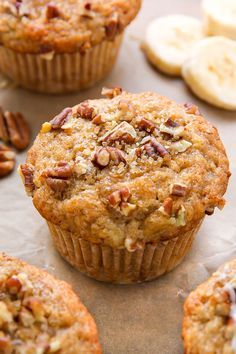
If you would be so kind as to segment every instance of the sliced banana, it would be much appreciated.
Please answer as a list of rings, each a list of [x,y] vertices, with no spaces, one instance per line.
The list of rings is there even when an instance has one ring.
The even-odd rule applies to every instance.
[[[142,47],[148,58],[153,65],[163,72],[172,75],[181,75],[181,67],[183,63],[188,55],[190,49],[200,40],[204,37],[202,25],[198,19],[183,15],[172,15],[170,16],[162,17],[155,20],[147,27],[145,38]]]
[[[218,35],[227,37],[236,40],[236,0],[203,0],[202,5],[204,17],[204,29],[208,35]]]
[[[224,37],[215,36],[217,37],[211,37],[204,39],[195,46],[190,54],[190,56],[183,65],[182,70],[182,76],[188,85],[195,94],[203,100],[215,106],[229,110],[236,110],[236,42]]]

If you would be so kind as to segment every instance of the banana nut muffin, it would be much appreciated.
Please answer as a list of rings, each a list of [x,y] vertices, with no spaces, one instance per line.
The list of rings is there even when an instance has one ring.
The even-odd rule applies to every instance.
[[[220,267],[218,271],[213,274],[207,281],[199,286],[196,290],[191,293],[186,301],[184,308],[185,314],[183,325],[183,336],[186,354],[234,354],[236,351],[236,260],[233,260]]]
[[[178,104],[154,93],[131,94],[115,88],[102,90],[108,98],[86,101],[72,108],[66,108],[49,123],[45,123],[33,146],[28,153],[27,164],[21,165],[20,172],[35,206],[43,217],[47,220],[57,248],[67,260],[81,270],[99,279],[125,282],[151,279],[173,268],[183,257],[189,248],[196,232],[206,214],[212,214],[215,207],[222,208],[224,204],[223,196],[229,179],[228,160],[216,129],[202,117],[195,106]]]
[[[99,345],[96,326],[92,318],[85,307],[80,302],[78,298],[67,283],[56,279],[44,271],[30,265],[15,258],[0,253],[0,353],[5,354],[43,354],[56,353],[60,354],[97,353],[101,353],[100,343]]]
[[[5,0],[0,2],[0,67],[1,71],[23,86],[34,90],[54,93],[78,90],[92,85],[106,75],[114,64],[121,42],[124,30],[130,22],[134,19],[140,8],[141,0],[72,0],[68,1],[60,0],[49,1],[45,0]]]

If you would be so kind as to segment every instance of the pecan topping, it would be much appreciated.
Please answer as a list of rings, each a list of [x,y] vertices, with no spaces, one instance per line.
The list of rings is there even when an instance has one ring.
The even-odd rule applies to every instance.
[[[161,133],[165,133],[169,135],[174,137],[175,139],[176,137],[179,138],[181,136],[184,131],[184,127],[179,125],[179,124],[175,122],[170,118],[166,121],[167,122],[161,124],[160,127],[160,131]]]
[[[15,154],[11,149],[6,146],[2,144],[0,144],[0,177],[2,177],[8,175],[13,169],[15,165]]]
[[[139,249],[143,249],[144,247],[144,241],[136,240],[130,239],[132,238],[127,237],[125,240],[125,248],[130,252],[134,252]]]
[[[170,188],[170,193],[174,196],[182,197],[186,195],[187,189],[187,187],[185,185],[181,184],[172,184]]]
[[[108,201],[113,208],[115,208],[119,206],[122,202],[127,202],[130,196],[131,196],[130,191],[127,187],[125,187],[112,193],[108,196]]]
[[[10,143],[16,148],[19,150],[23,150],[24,149],[28,146],[30,138],[30,135],[28,123],[25,120],[21,113],[12,114],[14,113],[8,111],[4,113],[1,109],[0,112],[0,139],[1,139],[6,143]]]
[[[22,285],[20,281],[17,277],[13,275],[13,276],[7,279],[6,283],[6,287],[10,294],[15,294],[19,293],[22,287]]]
[[[193,104],[189,103],[185,103],[184,105],[186,113],[196,115],[201,115],[201,114],[197,106]]]
[[[169,198],[169,197],[165,199],[162,206],[159,209],[160,212],[165,215],[169,217],[172,215],[173,202],[172,198]]]
[[[60,161],[62,162],[58,162],[57,166],[53,168],[51,168],[43,172],[42,177],[46,178],[46,182],[49,187],[53,190],[57,192],[62,192],[66,189],[69,184],[69,179],[72,175],[72,170],[69,164],[66,162]]]
[[[63,109],[63,111],[61,112],[53,118],[50,122],[52,129],[59,129],[68,121],[69,117],[72,112],[72,108],[68,107],[68,108]]]
[[[94,110],[93,107],[91,107],[90,108],[89,103],[90,102],[86,101],[84,102],[83,102],[78,106],[77,111],[81,118],[89,119],[89,120],[93,118],[93,114]]]
[[[168,118],[165,122],[164,124],[169,127],[173,127],[174,128],[179,126],[179,124],[171,119],[172,118]]]
[[[92,123],[96,125],[99,125],[103,123],[103,120],[101,115],[97,115],[92,119]]]
[[[132,125],[124,121],[118,125],[112,130],[108,132],[99,139],[100,142],[106,142],[109,144],[111,144],[116,141],[122,142],[122,141],[128,144],[131,144],[135,142],[137,135],[135,130]]]
[[[144,130],[151,133],[156,129],[155,124],[148,120],[143,117],[139,120],[138,119],[137,125],[140,130]]]
[[[46,10],[46,19],[48,20],[52,20],[50,19],[56,18],[60,16],[60,13],[57,7],[53,4],[48,4]]]
[[[210,216],[214,214],[214,209],[216,208],[212,207],[208,207],[205,211],[205,214]]]
[[[101,92],[102,96],[106,96],[107,98],[111,99],[122,94],[122,88],[118,87],[111,88],[103,87]]]
[[[11,343],[9,338],[5,337],[0,337],[0,351],[3,353],[10,353],[12,352],[12,348]]]
[[[116,148],[111,147],[107,147],[105,148],[100,148],[96,151],[92,160],[93,163],[101,169],[102,169],[109,165],[110,161],[113,161],[114,165],[119,165],[122,161],[125,165],[126,162],[124,154],[121,150]]]
[[[117,13],[114,13],[108,20],[108,22],[106,26],[105,25],[105,30],[107,38],[110,40],[114,39],[117,33],[118,33],[119,27],[119,17]]]
[[[26,164],[21,164],[19,167],[19,172],[24,184],[25,188],[26,191],[29,196],[32,196],[33,192],[35,188],[34,181],[33,183],[34,168],[32,165]]]
[[[152,159],[157,159],[158,155],[159,156],[163,157],[168,154],[168,152],[163,145],[156,141],[157,140],[152,139],[149,143],[145,144],[143,148],[146,152],[148,156],[154,158]]]
[[[84,4],[84,8],[89,11],[91,10],[92,4],[89,2],[88,2]]]

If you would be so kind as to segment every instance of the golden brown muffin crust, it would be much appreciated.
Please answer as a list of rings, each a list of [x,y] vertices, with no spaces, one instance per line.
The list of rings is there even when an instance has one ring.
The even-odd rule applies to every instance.
[[[198,224],[205,214],[212,214],[215,207],[223,208],[224,203],[223,196],[229,179],[228,160],[216,129],[199,114],[196,107],[179,105],[168,99],[153,93],[132,94],[115,90],[104,93],[112,98],[95,100],[90,100],[63,112],[50,123],[45,123],[28,155],[26,170],[31,170],[31,186],[34,205],[45,219],[94,242],[101,242],[116,247],[124,246],[127,238],[137,241],[144,242],[163,240],[177,236],[179,232],[186,231]]]
[[[58,354],[101,353],[100,343],[99,345],[96,326],[91,316],[67,283],[56,279],[44,271],[29,265],[15,258],[0,254],[0,353],[7,354],[13,353],[18,354],[44,354],[54,353]]]
[[[236,350],[236,259],[220,267],[206,282],[202,284],[194,291],[190,294],[185,303],[184,310],[183,335],[185,350],[185,354],[234,354]]]
[[[5,0],[0,2],[0,43],[7,47],[19,52],[34,53],[45,53],[54,51],[58,53],[69,53],[79,50],[83,53],[87,49],[99,43],[104,39],[113,40],[117,34],[121,33],[136,15],[141,5],[141,0],[70,0],[66,1],[62,0],[56,0],[52,1],[44,0]]]

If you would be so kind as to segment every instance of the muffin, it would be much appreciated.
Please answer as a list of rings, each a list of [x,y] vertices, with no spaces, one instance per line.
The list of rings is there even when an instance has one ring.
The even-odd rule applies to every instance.
[[[0,70],[18,84],[26,88],[41,92],[52,93],[59,93],[80,90],[91,86],[106,76],[111,69],[116,59],[122,39],[124,30],[129,23],[134,19],[141,5],[141,0],[109,0],[105,1],[95,0],[72,0],[68,1],[60,0],[49,1],[45,0],[5,0],[0,2]]]
[[[0,353],[5,354],[15,353],[16,354],[40,354],[59,353],[57,354],[101,353],[100,343],[99,345],[96,326],[92,318],[85,307],[80,302],[78,298],[67,283],[56,279],[44,271],[30,265],[12,257],[0,253]]]
[[[224,202],[223,196],[227,186],[229,174],[226,154],[216,129],[202,117],[195,106],[178,104],[154,93],[135,94],[124,92],[119,88],[104,88],[102,93],[107,98],[85,101],[72,108],[66,108],[49,122],[43,124],[42,129],[28,154],[27,163],[20,166],[19,170],[28,193],[32,196],[34,205],[47,222],[56,247],[63,257],[81,271],[99,280],[123,283],[151,280],[172,269],[181,261],[190,247],[205,214],[213,214],[215,207],[223,208]]]
[[[202,284],[194,291],[190,294],[186,301],[184,308],[183,336],[185,349],[185,354],[212,354],[216,353],[223,354],[234,354],[236,350],[236,324],[235,326],[236,317],[236,259],[220,267],[218,271],[213,274],[206,282]]]

